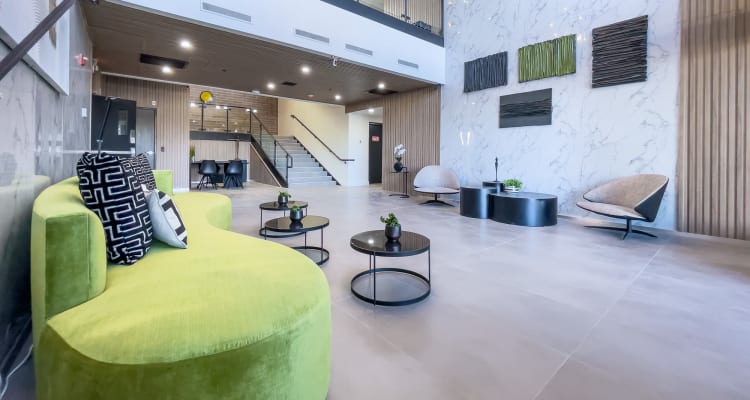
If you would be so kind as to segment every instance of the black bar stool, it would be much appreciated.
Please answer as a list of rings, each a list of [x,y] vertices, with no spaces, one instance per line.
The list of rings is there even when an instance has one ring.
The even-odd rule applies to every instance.
[[[244,188],[241,177],[242,177],[242,171],[243,165],[241,161],[237,160],[232,160],[226,165],[225,170],[225,177],[224,188]]]
[[[214,176],[218,174],[218,166],[215,160],[202,160],[199,167],[199,172],[202,176],[198,184],[197,189],[201,190],[207,186],[207,185],[211,185],[214,189],[217,189]]]

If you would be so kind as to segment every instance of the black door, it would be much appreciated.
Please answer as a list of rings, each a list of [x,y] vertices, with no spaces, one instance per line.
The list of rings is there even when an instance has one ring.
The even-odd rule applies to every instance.
[[[382,183],[382,123],[369,123],[369,184]]]
[[[97,141],[102,127],[104,128],[102,150],[109,151],[130,152],[131,148],[135,151],[136,113],[136,102],[131,100],[115,99],[94,95],[92,101],[91,149],[97,149]],[[107,107],[109,103],[109,111],[107,114]],[[107,120],[104,122],[105,114]]]

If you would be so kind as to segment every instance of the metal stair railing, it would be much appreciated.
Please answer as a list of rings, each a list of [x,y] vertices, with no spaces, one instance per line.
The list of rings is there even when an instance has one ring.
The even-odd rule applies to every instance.
[[[316,139],[332,154],[340,161],[344,162],[344,163],[356,161],[353,159],[349,159],[343,158],[338,155],[316,135],[316,134],[295,115],[290,116],[295,120]]]

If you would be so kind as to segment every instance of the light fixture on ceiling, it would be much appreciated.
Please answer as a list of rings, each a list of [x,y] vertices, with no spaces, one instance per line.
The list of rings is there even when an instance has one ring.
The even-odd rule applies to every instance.
[[[165,65],[163,66],[162,67],[162,72],[165,74],[170,74],[174,71],[173,70],[170,66],[166,65]]]
[[[376,111],[372,108],[370,108],[369,110],[368,108],[368,113],[369,113],[371,114],[375,112]]]
[[[334,97],[336,101],[340,101],[342,97],[342,96],[338,94],[337,93]]]
[[[274,90],[276,86],[275,85],[273,82],[270,82],[266,85],[269,90]]]
[[[257,113],[259,111],[257,109],[253,109],[252,111],[253,113]]]
[[[179,44],[180,44],[180,47],[184,49],[192,49],[193,45],[192,44],[189,40],[185,39],[182,39]]]
[[[305,65],[304,64],[301,68],[301,72],[304,74],[309,74],[311,72],[311,68],[309,66]]]
[[[378,84],[378,89],[385,89],[386,86],[385,83],[381,82],[379,83]]]

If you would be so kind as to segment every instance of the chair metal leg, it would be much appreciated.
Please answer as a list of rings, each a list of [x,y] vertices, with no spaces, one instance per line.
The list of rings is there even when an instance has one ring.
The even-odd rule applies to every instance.
[[[610,230],[622,232],[625,232],[622,238],[622,240],[626,239],[630,234],[630,233],[634,233],[643,235],[655,238],[657,238],[657,236],[653,234],[640,230],[632,228],[632,220],[628,219],[626,222],[626,226],[625,228],[609,226],[585,226],[586,228],[599,229]]]
[[[452,207],[456,207],[454,205],[441,200],[438,200],[438,194],[434,194],[434,199],[423,202],[421,205],[432,204],[439,204],[448,206]]]

